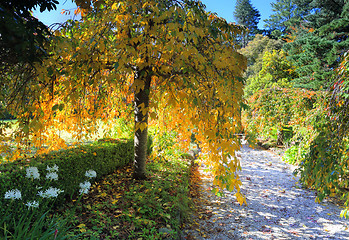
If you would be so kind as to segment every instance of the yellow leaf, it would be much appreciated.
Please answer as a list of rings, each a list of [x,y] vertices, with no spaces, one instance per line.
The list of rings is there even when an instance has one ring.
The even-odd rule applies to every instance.
[[[118,3],[114,3],[112,6],[112,10],[117,10],[119,8],[120,4],[120,2]]]
[[[85,227],[87,226],[85,224],[81,224],[77,226],[79,228],[80,232],[84,233],[85,232],[87,231]]]
[[[86,227],[86,225],[84,224],[80,224],[76,227],[81,228]]]

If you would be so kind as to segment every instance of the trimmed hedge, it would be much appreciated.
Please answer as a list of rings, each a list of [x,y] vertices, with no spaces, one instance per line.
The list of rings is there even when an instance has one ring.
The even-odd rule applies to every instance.
[[[8,201],[4,199],[5,192],[17,188],[22,192],[22,203],[17,207],[22,208],[24,202],[34,200],[40,198],[37,195],[38,187],[43,187],[42,191],[49,186],[58,188],[65,191],[60,194],[56,200],[56,204],[68,198],[71,198],[74,193],[78,193],[81,183],[89,179],[85,176],[85,172],[91,169],[97,172],[97,177],[90,181],[96,181],[105,175],[112,173],[119,167],[121,167],[131,162],[133,158],[134,150],[133,140],[126,140],[104,139],[89,145],[82,145],[71,149],[63,150],[26,159],[0,164],[0,209],[4,210]],[[54,166],[55,164],[59,167],[58,174],[58,180],[47,180],[45,176],[48,172],[45,168]],[[26,178],[26,167],[37,167],[40,174],[40,180],[33,180]]]

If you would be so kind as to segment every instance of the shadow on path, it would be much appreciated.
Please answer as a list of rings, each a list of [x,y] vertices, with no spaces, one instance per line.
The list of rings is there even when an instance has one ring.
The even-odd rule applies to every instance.
[[[341,209],[334,204],[326,200],[319,204],[315,202],[315,192],[301,188],[297,177],[293,176],[294,166],[282,162],[280,157],[268,151],[252,149],[245,145],[238,154],[241,159],[242,170],[239,174],[243,184],[242,191],[246,197],[248,205],[239,206],[233,193],[227,192],[220,198],[213,195],[209,191],[212,186],[211,179],[203,179],[202,191],[204,207],[206,214],[198,220],[199,231],[187,230],[186,239],[349,239],[349,221],[339,217]]]

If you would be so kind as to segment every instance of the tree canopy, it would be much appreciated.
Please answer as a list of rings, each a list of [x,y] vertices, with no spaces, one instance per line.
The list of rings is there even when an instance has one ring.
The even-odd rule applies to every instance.
[[[304,16],[308,13],[309,9],[302,9],[297,5],[295,0],[278,0],[274,3],[273,1],[271,4],[273,14],[270,15],[269,19],[264,20],[265,24],[264,26],[268,34],[274,38],[280,39],[285,37],[290,31],[292,26],[299,25],[302,21]]]
[[[339,0],[337,1],[315,1],[309,2],[306,8],[311,8],[310,12],[304,19],[301,25],[293,27],[291,40],[285,45],[285,49],[289,54],[289,58],[297,67],[297,71],[300,77],[295,79],[296,86],[303,87],[316,90],[317,89],[329,87],[331,83],[330,79],[331,71],[338,67],[340,57],[349,47],[348,35],[349,31],[349,27],[348,2]]]
[[[245,26],[247,28],[247,32],[244,32],[239,41],[242,46],[245,47],[249,41],[253,39],[254,36],[260,32],[258,28],[258,24],[260,19],[260,14],[258,10],[252,6],[250,0],[237,0],[235,7],[234,14],[233,12],[234,17],[239,25]]]
[[[240,108],[243,92],[242,74],[246,66],[246,60],[237,50],[234,40],[241,31],[241,27],[231,24],[211,13],[205,12],[204,5],[197,1],[136,1],[127,0],[115,2],[106,0],[84,5],[82,21],[70,21],[60,30],[55,32],[51,45],[50,56],[43,63],[36,66],[39,84],[27,86],[29,94],[23,99],[17,98],[12,105],[12,110],[16,110],[20,129],[16,136],[19,143],[28,138],[35,146],[40,147],[44,143],[51,150],[64,146],[64,141],[54,129],[70,132],[79,139],[89,136],[95,129],[97,121],[103,121],[107,124],[120,117],[130,117],[134,111],[135,133],[135,178],[142,179],[146,177],[145,171],[148,116],[163,130],[175,130],[183,146],[188,146],[191,134],[195,133],[207,162],[212,168],[216,185],[230,190],[237,189],[236,198],[242,203],[244,199],[239,190],[241,182],[236,172],[241,167],[234,153],[239,147],[239,141],[235,134],[240,131]]]
[[[44,24],[34,17],[32,16],[31,11],[35,8],[39,7],[41,12],[46,10],[50,11],[51,10],[56,9],[57,0],[36,0],[18,1],[4,0],[0,2],[0,17],[1,21],[0,28],[0,62],[4,65],[10,64],[12,65],[21,62],[31,62],[37,60],[39,56],[43,54],[43,44],[46,38],[49,33],[47,28]]]

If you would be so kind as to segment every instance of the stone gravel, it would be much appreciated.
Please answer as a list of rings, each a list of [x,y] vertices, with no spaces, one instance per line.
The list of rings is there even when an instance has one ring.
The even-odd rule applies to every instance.
[[[247,204],[240,206],[233,193],[225,191],[223,197],[218,197],[209,192],[212,188],[212,180],[209,175],[204,175],[201,187],[200,214],[194,217],[194,225],[183,231],[182,239],[256,239],[349,239],[349,220],[339,217],[341,208],[330,200],[325,200],[321,203],[315,203],[316,195],[314,191],[302,188],[298,182],[299,178],[292,175],[295,167],[282,161],[280,156],[270,151],[254,149],[244,145],[236,155],[240,157],[242,169],[240,176],[243,184],[241,192],[246,196]],[[203,165],[201,171],[205,170]]]

